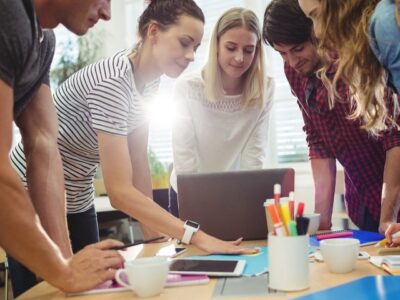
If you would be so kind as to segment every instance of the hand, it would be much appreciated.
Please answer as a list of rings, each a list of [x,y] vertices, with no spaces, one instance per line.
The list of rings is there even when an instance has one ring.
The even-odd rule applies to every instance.
[[[257,253],[260,249],[252,248],[254,249],[248,248],[244,248],[239,246],[242,241],[242,238],[240,238],[235,241],[224,241],[211,236],[207,234],[202,231],[198,231],[193,237],[192,241],[194,245],[208,253],[213,254],[252,254]]]
[[[387,240],[388,245],[391,246],[399,246],[400,244],[400,238],[396,238],[394,239],[393,240],[392,235],[398,232],[400,232],[400,223],[392,223],[394,224],[390,224],[385,232],[385,236]]]
[[[388,229],[391,225],[396,225],[395,222],[396,221],[385,221],[381,219],[379,226],[379,232],[386,235],[386,233]]]
[[[108,249],[115,247],[124,245],[121,242],[113,240],[106,240],[101,242],[89,245],[71,257],[68,261],[68,269],[69,267],[68,277],[63,279],[60,289],[66,292],[77,292],[90,289],[108,280],[114,279],[115,270],[123,267],[123,258],[117,251]]]

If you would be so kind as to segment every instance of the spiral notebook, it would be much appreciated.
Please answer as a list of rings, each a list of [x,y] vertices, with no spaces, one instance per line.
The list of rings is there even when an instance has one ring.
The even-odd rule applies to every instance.
[[[351,232],[353,236],[349,236],[349,237],[357,239],[360,241],[360,246],[365,246],[373,244],[385,238],[382,234],[376,232],[372,232],[360,230],[339,230],[337,231],[329,231],[329,232],[312,235],[310,235],[309,242],[311,246],[319,247],[320,243],[317,239],[318,236],[323,236],[324,234],[328,234],[346,232]]]

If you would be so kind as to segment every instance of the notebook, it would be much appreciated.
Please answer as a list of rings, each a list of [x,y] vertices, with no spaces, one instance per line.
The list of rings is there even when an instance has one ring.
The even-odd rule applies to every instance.
[[[281,193],[283,197],[288,196],[289,192],[294,190],[294,169],[264,169],[260,170],[214,173],[182,175],[177,175],[178,191],[179,217],[183,220],[189,219],[198,222],[204,231],[223,240],[234,240],[242,236],[245,240],[267,239],[267,228],[265,210],[263,204],[266,198],[273,198],[273,186],[277,183],[281,184]]]
[[[383,300],[388,299],[398,299],[400,294],[400,276],[386,276],[379,275],[375,276],[368,276],[334,287],[310,294],[296,298],[298,300],[325,300],[352,299],[374,300],[379,299]]]
[[[317,239],[317,236],[334,233],[345,232],[352,232],[353,235],[348,237],[350,238],[354,238],[359,240],[360,242],[360,246],[364,246],[374,244],[379,241],[385,238],[382,234],[376,232],[372,232],[359,230],[340,230],[338,231],[332,231],[325,233],[318,234],[312,235],[310,237],[310,245],[312,246],[319,247],[320,243]]]
[[[393,275],[400,275],[400,255],[390,255],[386,256],[371,256],[369,261],[374,265],[380,268]]]

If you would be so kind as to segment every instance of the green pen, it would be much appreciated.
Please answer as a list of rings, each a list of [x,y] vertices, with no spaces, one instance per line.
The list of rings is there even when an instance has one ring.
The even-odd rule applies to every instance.
[[[289,232],[290,236],[298,236],[296,225],[296,222],[292,220],[291,220],[288,225],[289,229]]]

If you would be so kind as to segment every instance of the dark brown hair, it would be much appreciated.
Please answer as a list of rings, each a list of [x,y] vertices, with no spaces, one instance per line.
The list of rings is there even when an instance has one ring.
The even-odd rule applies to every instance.
[[[267,7],[264,14],[263,35],[264,41],[271,46],[275,44],[284,44],[288,45],[295,44],[299,44],[313,40],[313,25],[311,20],[305,16],[298,3],[298,0],[273,0]]]
[[[180,16],[185,15],[190,16],[199,20],[203,23],[205,23],[204,15],[202,11],[193,0],[152,0],[139,19],[139,33],[142,39],[146,36],[148,26],[150,21],[154,21],[163,27],[167,27],[171,25],[177,24]]]

